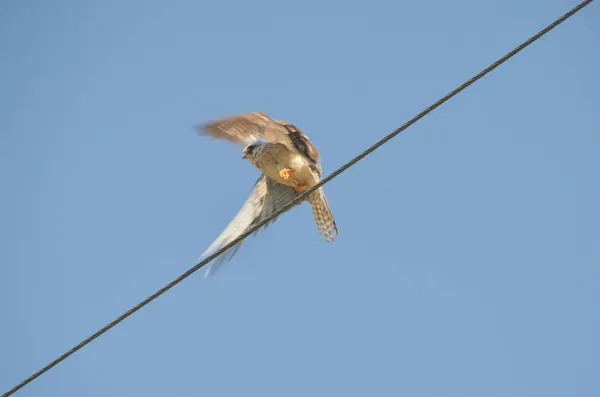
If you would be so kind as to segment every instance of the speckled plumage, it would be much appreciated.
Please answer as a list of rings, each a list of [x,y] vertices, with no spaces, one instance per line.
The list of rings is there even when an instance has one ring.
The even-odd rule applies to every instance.
[[[320,181],[322,174],[319,152],[302,131],[290,123],[272,119],[263,113],[253,112],[230,117],[200,125],[197,129],[199,134],[227,140],[244,147],[243,156],[263,173],[257,182],[249,198],[240,211],[212,245],[205,251],[204,256],[223,246],[300,195],[303,190],[310,188]],[[320,234],[327,242],[331,242],[339,232],[322,186],[305,199],[311,204],[316,224]],[[239,243],[213,261],[205,275],[208,276],[214,267],[225,259],[231,259],[239,247]]]

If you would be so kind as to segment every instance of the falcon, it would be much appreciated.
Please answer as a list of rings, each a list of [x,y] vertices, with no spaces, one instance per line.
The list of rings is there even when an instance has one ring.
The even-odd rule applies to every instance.
[[[260,112],[250,112],[202,124],[196,127],[199,135],[226,140],[243,148],[242,157],[261,171],[261,175],[257,181],[249,197],[240,210],[226,228],[202,255],[204,257],[227,244],[295,199],[304,191],[311,188],[321,180],[322,172],[319,153],[306,134],[294,125],[281,120],[275,120]],[[311,204],[316,225],[321,237],[330,243],[339,233],[322,186],[304,198]],[[206,279],[216,267],[233,257],[241,245],[240,241],[211,262],[205,275]],[[278,218],[274,218],[262,227],[267,226]]]

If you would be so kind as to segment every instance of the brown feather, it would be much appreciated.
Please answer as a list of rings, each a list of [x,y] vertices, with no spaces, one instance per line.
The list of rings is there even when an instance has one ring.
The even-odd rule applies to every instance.
[[[289,138],[296,150],[309,159],[317,164],[320,160],[320,156],[317,150],[307,137],[302,131],[292,124],[286,124],[283,126],[287,129]]]

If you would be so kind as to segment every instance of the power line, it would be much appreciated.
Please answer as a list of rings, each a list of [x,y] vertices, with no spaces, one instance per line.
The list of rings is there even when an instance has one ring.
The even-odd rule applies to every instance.
[[[508,60],[573,15],[592,2],[594,0],[585,0],[521,44],[517,47],[464,83],[433,104],[404,124],[358,155],[291,202],[280,209],[267,218],[200,262],[177,278],[90,336],[35,373],[7,392],[1,397],[7,397],[13,394],[106,332],[179,283],[209,262],[257,230],[271,220],[292,207],[312,192],[328,182],[343,172],[422,118]]]

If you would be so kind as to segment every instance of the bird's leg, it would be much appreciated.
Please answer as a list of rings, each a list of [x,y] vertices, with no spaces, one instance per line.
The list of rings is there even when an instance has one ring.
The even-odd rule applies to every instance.
[[[279,173],[280,179],[288,181],[297,192],[301,192],[307,189],[307,184],[291,179],[290,179],[295,172],[295,170],[291,168],[283,168]]]
[[[307,184],[298,182],[296,182],[293,187],[296,191],[297,192],[302,192],[306,190],[307,188]]]
[[[294,172],[294,170],[290,168],[285,168],[280,171],[279,170],[279,175],[282,179],[286,180],[290,178],[291,174],[295,173]]]

